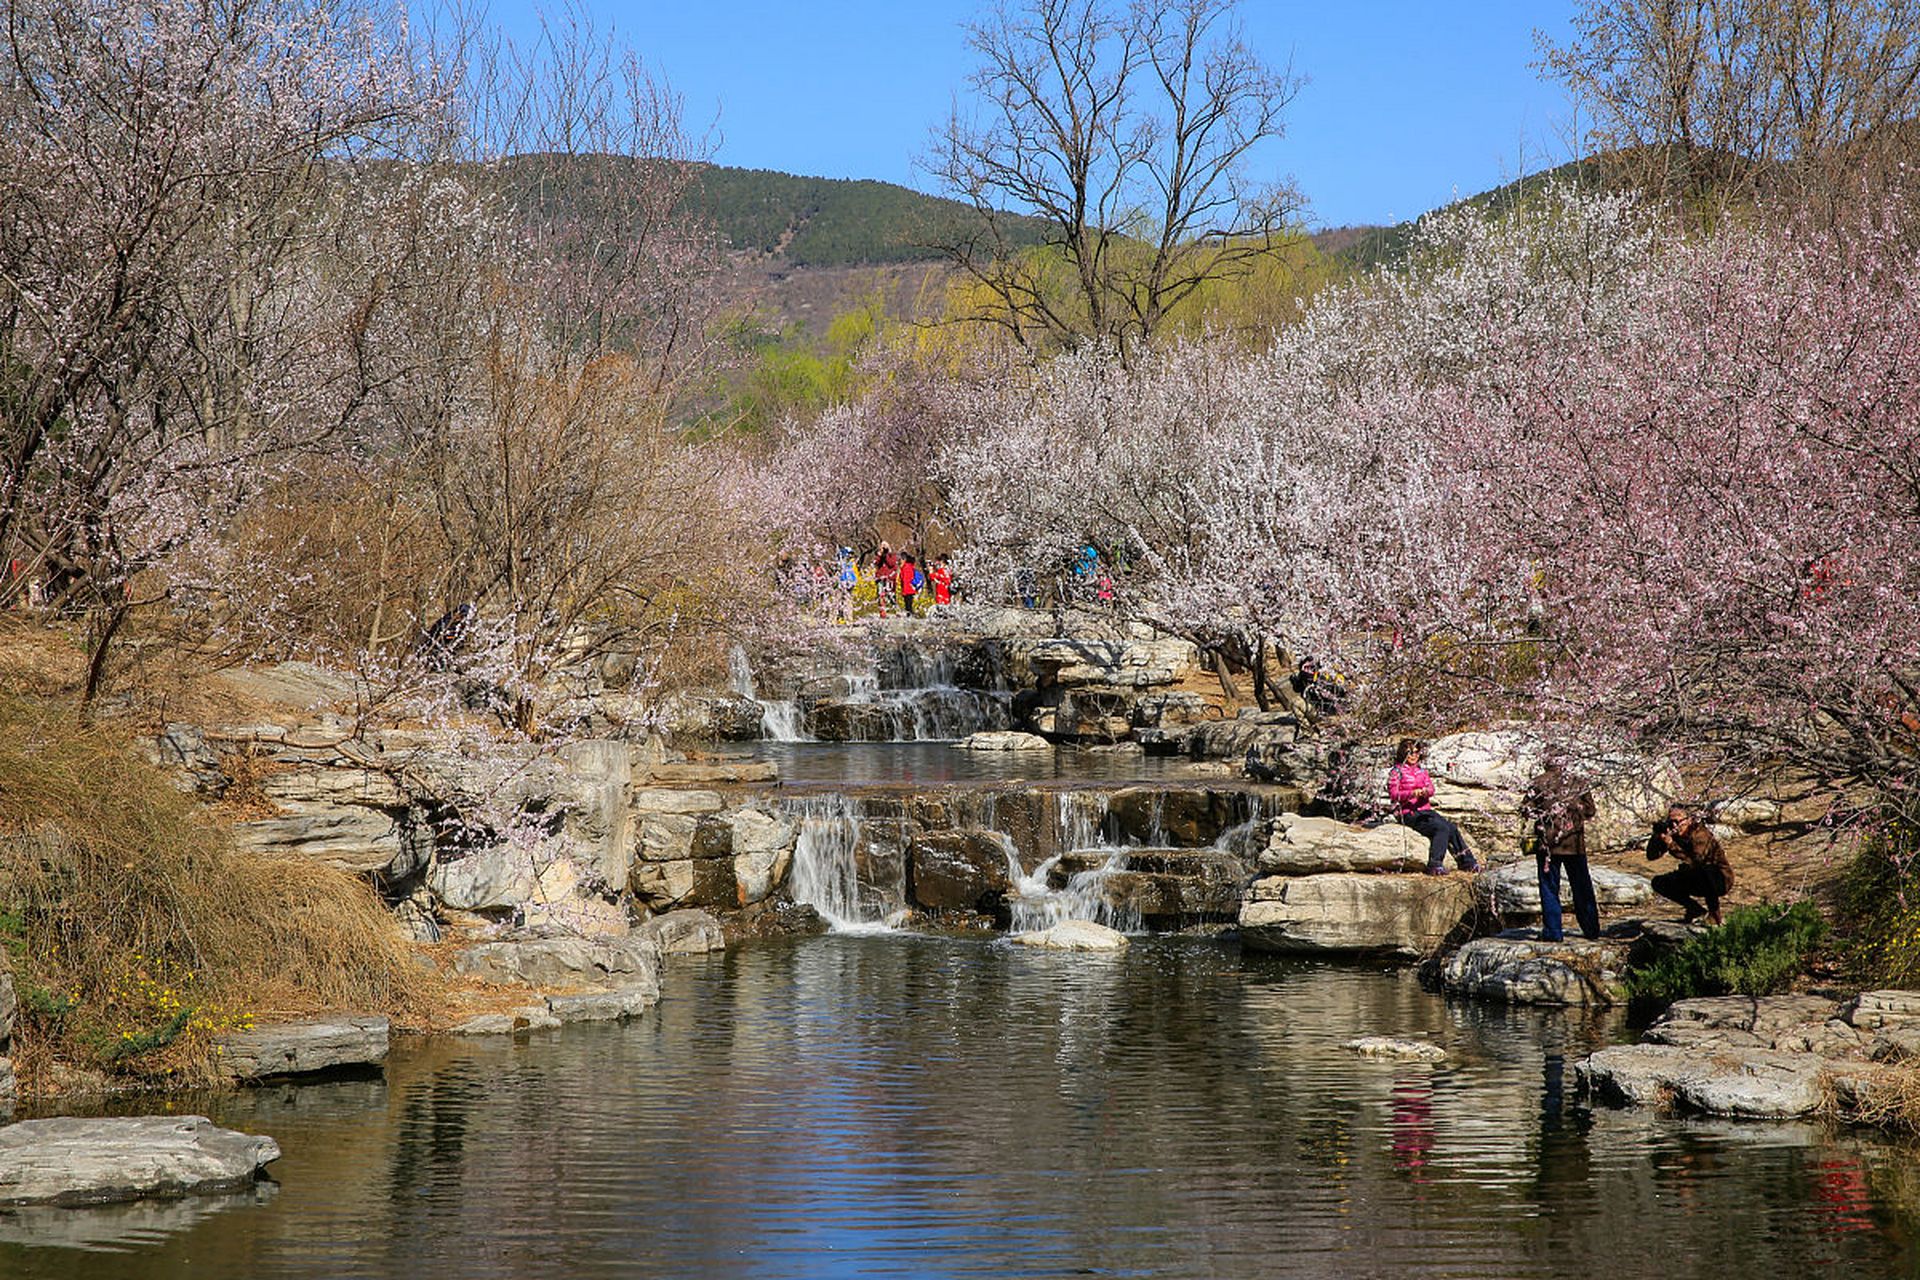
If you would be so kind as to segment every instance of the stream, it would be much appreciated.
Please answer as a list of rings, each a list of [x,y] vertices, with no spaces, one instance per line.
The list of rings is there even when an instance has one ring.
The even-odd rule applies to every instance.
[[[228,1198],[0,1216],[0,1275],[27,1280],[286,1280],[323,1277],[1112,1276],[1690,1277],[1914,1274],[1913,1155],[1899,1145],[1821,1125],[1696,1121],[1577,1107],[1568,1096],[1569,1060],[1625,1032],[1616,1021],[1444,1001],[1420,989],[1410,973],[1277,960],[1201,939],[1143,938],[1120,957],[1033,954],[996,939],[899,935],[760,944],[671,969],[660,1006],[637,1022],[520,1037],[402,1042],[382,1080],[344,1081],[178,1100],[232,1127],[275,1134],[285,1151],[271,1186]],[[1351,1036],[1385,1031],[1431,1036],[1452,1054],[1441,1066],[1364,1062],[1341,1047]]]

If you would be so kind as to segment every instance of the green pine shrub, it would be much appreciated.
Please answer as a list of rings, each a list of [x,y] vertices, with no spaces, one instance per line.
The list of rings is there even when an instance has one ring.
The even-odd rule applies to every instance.
[[[1693,937],[1679,949],[1627,974],[1624,984],[1635,1001],[1669,1001],[1693,997],[1737,994],[1756,996],[1781,993],[1801,974],[1826,935],[1827,926],[1814,903],[1804,900],[1790,904],[1764,904],[1730,910],[1723,925]]]

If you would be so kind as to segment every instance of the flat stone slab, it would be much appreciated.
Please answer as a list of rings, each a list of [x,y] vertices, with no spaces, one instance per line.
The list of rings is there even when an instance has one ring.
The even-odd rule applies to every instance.
[[[1406,1038],[1379,1036],[1365,1036],[1346,1042],[1343,1047],[1362,1057],[1372,1059],[1431,1063],[1445,1061],[1448,1055],[1445,1049],[1428,1041]]]
[[[238,1080],[256,1080],[357,1068],[377,1068],[387,1059],[391,1032],[388,1018],[369,1015],[347,1015],[266,1025],[225,1035],[219,1040],[222,1073]]]
[[[1620,981],[1629,947],[1626,943],[1572,939],[1557,943],[1511,934],[1470,940],[1448,958],[1442,970],[1442,985],[1448,992],[1471,998],[1514,1004],[1566,1006],[1606,1006],[1623,999]]]
[[[1832,1064],[1820,1055],[1767,1050],[1707,1051],[1672,1045],[1641,1044],[1605,1048],[1576,1064],[1576,1078],[1592,1096],[1609,1103],[1642,1106],[1666,1106],[1713,1115],[1760,1118],[1784,1118],[1805,1115],[1819,1109],[1824,1099],[1823,1075]]]
[[[1847,1014],[1847,1020],[1857,1027],[1873,1030],[1900,1023],[1920,1021],[1920,991],[1890,989],[1867,992],[1860,995]]]
[[[1239,928],[1243,944],[1254,950],[1303,954],[1390,955],[1413,958],[1433,952],[1474,906],[1473,876],[1328,874],[1306,876],[1277,876],[1255,881],[1239,915]]]
[[[742,760],[710,763],[672,763],[655,765],[647,772],[652,782],[670,785],[733,785],[772,782],[778,780],[778,766],[771,762]]]
[[[0,1205],[54,1204],[81,1205],[232,1190],[251,1184],[282,1153],[274,1139],[220,1128],[202,1116],[147,1117],[86,1119],[72,1117],[27,1121],[0,1128]]]
[[[1816,995],[1790,994],[1761,997],[1731,996],[1694,998],[1675,1001],[1644,1035],[1647,1042],[1687,1047],[1699,1050],[1728,1050],[1771,1049],[1790,1052],[1811,1052],[1833,1057],[1852,1055],[1867,1041],[1864,1034],[1840,1018],[1841,1002]]]
[[[1539,916],[1541,911],[1537,866],[1531,858],[1497,868],[1481,878],[1481,886],[1490,896],[1493,909],[1503,916]],[[1597,902],[1602,909],[1638,907],[1652,900],[1653,894],[1649,880],[1640,876],[1590,864],[1589,869]],[[1564,872],[1560,883],[1564,917],[1570,922],[1573,917],[1571,891]]]
[[[655,940],[644,933],[644,926],[623,939],[591,939],[571,936],[504,940],[471,946],[454,956],[455,971],[492,983],[568,989],[587,988],[622,988],[657,984],[659,948]]]
[[[463,1036],[500,1035],[558,1028],[562,1023],[544,1001],[509,1011],[477,1015],[451,1028],[451,1034]]]
[[[1051,751],[1054,745],[1038,735],[1017,731],[979,731],[954,744],[958,749],[974,751]]]
[[[1043,930],[1013,935],[1010,940],[1016,944],[1031,948],[1083,952],[1111,952],[1125,949],[1128,945],[1127,937],[1118,931],[1094,922],[1070,920],[1061,922]]]

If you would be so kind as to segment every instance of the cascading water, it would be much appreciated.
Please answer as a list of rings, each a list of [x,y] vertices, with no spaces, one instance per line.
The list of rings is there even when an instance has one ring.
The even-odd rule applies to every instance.
[[[763,700],[758,696],[750,662],[744,648],[735,645],[729,652],[729,687],[734,694],[752,700],[760,706],[762,736],[768,740],[782,742],[812,741],[806,729],[804,716],[795,702],[788,700]]]
[[[1136,908],[1114,901],[1109,891],[1109,877],[1127,870],[1127,849],[1121,845],[1103,843],[1102,834],[1108,816],[1109,795],[1102,791],[1061,791],[1056,800],[1057,833],[1061,852],[1041,862],[1031,873],[1023,870],[1011,840],[1005,841],[1013,890],[1009,897],[1011,930],[1016,933],[1044,929],[1065,920],[1089,920],[1123,932],[1137,932],[1142,925]],[[1050,878],[1064,857],[1104,851],[1105,859],[1099,866],[1071,873],[1062,889],[1050,887]]]
[[[856,857],[861,837],[861,817],[856,804],[840,794],[787,802],[786,809],[799,821],[789,885],[794,900],[813,907],[836,933],[868,933],[888,931],[879,906],[862,901]]]

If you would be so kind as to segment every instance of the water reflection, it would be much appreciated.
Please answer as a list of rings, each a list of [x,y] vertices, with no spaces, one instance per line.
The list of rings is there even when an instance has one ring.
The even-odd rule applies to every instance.
[[[0,1275],[37,1277],[810,1276],[877,1275],[1546,1276],[1593,1270],[1620,1277],[1798,1273],[1831,1265],[1847,1275],[1908,1275],[1910,1212],[1889,1189],[1910,1153],[1814,1126],[1684,1122],[1634,1112],[1588,1112],[1567,1097],[1568,1062],[1620,1029],[1589,1017],[1504,1010],[1440,1001],[1406,975],[1274,961],[1199,942],[1143,942],[1121,957],[1057,956],[983,940],[829,938],[739,952],[670,974],[663,1004],[639,1023],[507,1041],[435,1042],[396,1053],[388,1086],[363,1082],[241,1095],[217,1103],[222,1123],[275,1134],[288,1154],[274,1169],[284,1189],[272,1202],[216,1214],[99,1270],[100,1256],[0,1242]],[[1342,1043],[1382,1030],[1425,1035],[1450,1049],[1442,1065],[1358,1060]]]

